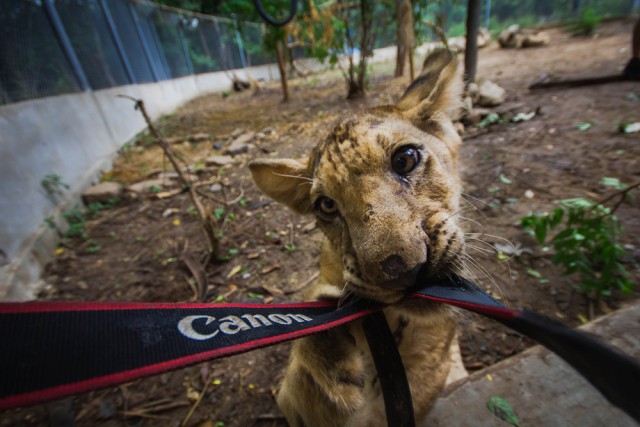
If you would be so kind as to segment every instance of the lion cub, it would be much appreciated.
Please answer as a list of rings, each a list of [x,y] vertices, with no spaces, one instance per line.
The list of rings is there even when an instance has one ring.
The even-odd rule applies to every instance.
[[[264,193],[299,213],[317,216],[319,227],[326,236],[322,249],[319,281],[306,296],[311,299],[351,295],[391,304],[384,312],[395,337],[407,373],[417,421],[425,417],[443,387],[449,370],[449,351],[455,337],[456,323],[450,310],[439,304],[401,302],[406,292],[417,280],[458,271],[463,250],[464,235],[456,222],[461,189],[457,171],[457,155],[461,141],[447,113],[457,106],[461,84],[455,56],[447,50],[437,50],[426,58],[423,71],[395,105],[369,109],[342,120],[313,151],[307,161],[288,159],[259,159],[249,163],[253,179]],[[294,343],[289,365],[277,399],[278,404],[291,426],[382,426],[387,424],[383,399],[376,372],[360,322],[356,321],[336,329],[299,340]]]

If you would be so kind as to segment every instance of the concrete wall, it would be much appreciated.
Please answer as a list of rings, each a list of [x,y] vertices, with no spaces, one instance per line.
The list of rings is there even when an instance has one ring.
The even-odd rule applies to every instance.
[[[223,71],[148,84],[124,86],[99,91],[78,93],[33,100],[0,106],[0,300],[18,300],[33,299],[44,265],[52,258],[58,239],[56,232],[45,225],[44,219],[52,216],[60,221],[62,213],[80,202],[79,196],[84,189],[98,180],[100,172],[109,169],[118,149],[146,127],[142,116],[133,110],[133,101],[116,96],[127,95],[144,101],[149,113],[154,119],[171,112],[191,99],[208,93],[229,90],[231,81]],[[280,77],[274,64],[234,71],[239,77],[244,78],[247,72],[255,79],[274,80]],[[72,186],[59,197],[51,197],[42,186],[42,179],[49,174],[58,175],[64,183]],[[372,62],[394,61],[396,47],[376,49]],[[304,60],[304,68],[318,72],[324,67],[315,60]],[[426,45],[418,51],[423,53]]]

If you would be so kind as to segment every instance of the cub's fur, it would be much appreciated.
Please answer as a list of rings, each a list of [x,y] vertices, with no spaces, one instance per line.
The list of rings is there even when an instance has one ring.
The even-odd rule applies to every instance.
[[[322,249],[319,281],[306,296],[310,299],[355,296],[392,304],[384,312],[396,339],[409,381],[417,421],[425,416],[443,387],[449,371],[449,354],[455,335],[456,325],[450,310],[441,305],[401,301],[407,289],[419,279],[456,272],[461,264],[464,236],[456,222],[461,189],[457,169],[457,156],[461,140],[447,114],[456,106],[460,85],[455,56],[447,50],[437,50],[426,59],[423,71],[395,105],[373,108],[347,118],[338,124],[312,152],[308,160],[264,159],[251,161],[250,168],[255,182],[264,193],[299,213],[317,216],[319,227],[326,236]],[[291,426],[386,426],[384,403],[375,369],[359,321],[294,342],[290,362],[277,401]]]

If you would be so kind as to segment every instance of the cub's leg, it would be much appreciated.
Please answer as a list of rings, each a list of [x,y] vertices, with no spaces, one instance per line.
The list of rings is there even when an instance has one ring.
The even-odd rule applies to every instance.
[[[344,326],[326,332],[310,336],[296,341],[293,346],[290,363],[277,398],[278,405],[292,427],[337,426],[345,426],[350,418],[363,404],[362,390],[364,385],[364,378],[361,354],[355,345],[355,340],[349,330],[349,326]]]

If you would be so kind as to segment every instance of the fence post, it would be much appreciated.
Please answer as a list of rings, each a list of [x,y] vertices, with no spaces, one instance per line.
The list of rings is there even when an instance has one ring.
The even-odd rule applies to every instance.
[[[150,48],[147,40],[142,30],[140,19],[133,5],[129,0],[125,0],[127,3],[128,9],[134,23],[135,29],[142,46],[145,57],[149,65],[154,81],[156,82],[160,81],[159,73],[156,67],[156,63],[151,56]]]
[[[243,68],[247,68],[247,63],[246,58],[244,52],[244,48],[242,39],[240,33],[237,26],[238,26],[237,21],[235,24],[236,28],[235,30],[236,40],[238,47],[239,54],[241,61],[242,66]]]
[[[189,51],[185,39],[181,24],[182,20],[180,20],[178,24],[177,31],[178,29],[178,35],[182,46],[185,59],[188,70],[190,74],[195,74],[193,66],[190,57]]]
[[[73,72],[80,86],[83,91],[91,91],[91,86],[67,34],[63,24],[52,0],[43,0],[42,2],[44,9],[46,15],[62,48],[65,55],[69,61]]]
[[[105,0],[99,0],[99,3],[104,15],[106,23],[116,48],[119,57],[124,67],[130,83],[133,84],[137,83],[137,79],[134,73],[127,56],[121,39],[117,31],[117,29],[107,3]]]

